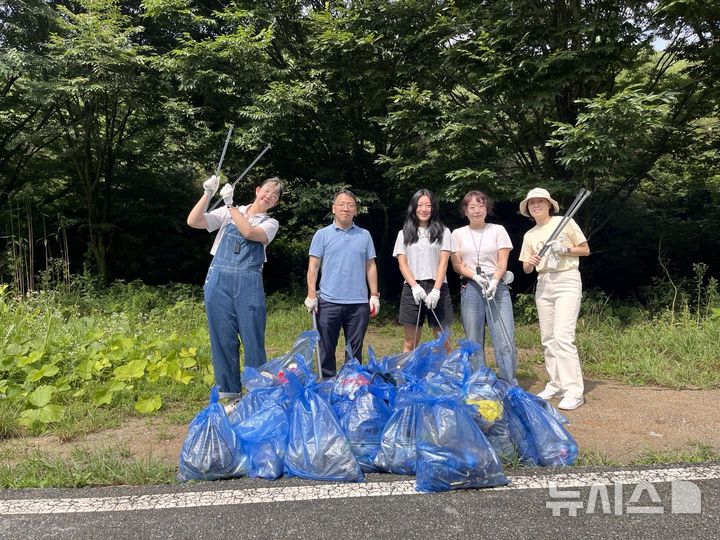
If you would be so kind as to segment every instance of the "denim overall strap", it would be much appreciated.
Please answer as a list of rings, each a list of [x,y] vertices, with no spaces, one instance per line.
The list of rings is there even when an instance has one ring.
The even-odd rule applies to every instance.
[[[246,239],[240,232],[234,224],[230,223],[225,230],[220,244],[211,264],[211,268],[217,266],[232,269],[236,269],[245,268],[253,270],[261,270],[265,256],[264,247],[262,243]]]

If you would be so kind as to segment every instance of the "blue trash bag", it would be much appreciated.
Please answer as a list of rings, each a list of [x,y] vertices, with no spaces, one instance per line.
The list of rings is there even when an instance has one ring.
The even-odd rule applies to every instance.
[[[301,333],[297,338],[292,348],[285,355],[271,359],[257,368],[245,367],[241,378],[243,387],[251,391],[258,388],[266,388],[270,386],[280,386],[284,381],[286,372],[292,372],[304,383],[309,381],[313,378],[311,365],[314,348],[319,339],[318,331],[310,330]]]
[[[248,457],[250,466],[248,476],[269,479],[274,479],[279,477],[283,474],[284,462],[289,430],[288,413],[282,402],[267,400],[253,413],[234,426],[236,432]]]
[[[539,464],[539,457],[537,451],[537,447],[526,425],[518,415],[517,409],[510,400],[509,395],[510,391],[514,388],[518,388],[502,379],[496,378],[493,384],[493,389],[502,399],[504,410],[504,416],[510,438],[515,448],[517,459],[522,463],[529,466],[535,466]]]
[[[364,480],[364,476],[347,439],[330,405],[314,391],[312,382],[306,388],[295,374],[287,373],[288,384],[284,387],[291,401],[289,417],[289,426],[288,443],[284,461],[284,472],[289,476],[295,476],[307,479],[337,481],[360,482]]]
[[[380,361],[381,371],[393,377],[399,387],[424,378],[431,372],[436,373],[447,355],[444,346],[450,332],[444,332],[434,340],[422,343],[414,350],[396,355],[385,357]]]
[[[223,406],[219,404],[219,389],[213,385],[210,394],[209,406],[201,411],[189,425],[188,433],[181,450],[179,461],[178,481],[183,482],[191,480],[209,480],[245,476],[249,470],[249,461],[241,446],[240,442],[228,419]]]
[[[505,485],[510,483],[504,474],[500,460],[473,418],[474,412],[473,408],[453,398],[424,396],[422,399],[417,421],[417,466],[416,489],[423,492],[434,492]]]
[[[476,352],[481,349],[480,345],[473,341],[468,339],[461,339],[458,343],[458,348],[451,352],[441,363],[436,375],[447,379],[450,383],[459,387],[465,383],[473,373],[470,357]]]
[[[380,447],[372,465],[379,470],[395,474],[414,475],[416,471],[416,460],[417,456],[416,439],[417,418],[420,406],[418,402],[422,395],[417,389],[417,384],[413,384],[399,390],[395,403],[395,409],[391,416],[388,420],[381,436]]]
[[[342,418],[354,399],[356,394],[361,388],[365,388],[370,384],[372,377],[357,359],[350,357],[341,368],[334,379],[332,390],[330,397],[330,402],[335,412],[338,419]]]
[[[539,404],[533,395],[517,387],[513,387],[508,390],[507,396],[515,412],[525,426],[530,440],[534,446],[538,464],[542,466],[556,467],[572,465],[578,457],[578,447],[576,441],[552,413],[548,412],[545,404]]]
[[[364,472],[371,472],[380,470],[373,463],[380,448],[381,437],[385,426],[392,414],[392,410],[383,398],[385,391],[384,387],[386,382],[360,387],[355,394],[353,399],[349,400],[349,406],[340,419],[340,424],[348,440],[352,451]]]
[[[287,407],[288,403],[287,397],[284,392],[281,386],[272,386],[265,388],[258,388],[249,392],[239,400],[228,417],[231,424],[234,427],[257,411],[267,402],[283,404]]]
[[[516,459],[518,455],[510,430],[508,418],[513,412],[507,413],[502,397],[506,393],[504,387],[500,388],[501,382],[496,390],[497,377],[493,371],[486,367],[482,367],[472,374],[463,388],[463,400],[469,405],[474,407],[482,421],[479,425],[496,453],[503,461],[510,462]],[[520,423],[518,418],[514,416],[510,420]]]
[[[350,358],[345,363],[335,377],[333,384],[332,394],[334,398],[339,398],[348,397],[354,400],[355,393],[361,388],[368,386],[371,382],[372,376],[360,362],[355,358]]]
[[[333,384],[334,386],[334,378],[330,378],[318,382],[314,389],[318,394],[323,399],[330,404],[331,403]]]

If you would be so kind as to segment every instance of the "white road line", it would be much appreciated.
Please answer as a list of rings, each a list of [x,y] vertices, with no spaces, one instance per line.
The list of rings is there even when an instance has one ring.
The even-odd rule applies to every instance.
[[[361,497],[375,497],[409,495],[422,495],[415,490],[415,480],[350,484],[345,483],[302,486],[261,488],[113,497],[96,497],[53,499],[24,499],[0,500],[0,515],[79,513],[86,512],[114,512],[264,503]],[[510,477],[511,485],[488,489],[488,491],[501,490],[546,489],[552,484],[559,488],[601,485],[669,482],[673,480],[703,480],[720,478],[720,465],[633,471],[611,471],[596,473],[578,473],[566,472],[535,477],[520,476]]]

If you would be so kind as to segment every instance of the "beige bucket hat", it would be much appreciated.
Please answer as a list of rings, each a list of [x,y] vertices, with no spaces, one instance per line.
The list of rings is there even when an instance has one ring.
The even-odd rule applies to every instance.
[[[547,190],[542,188],[537,187],[530,190],[527,194],[525,198],[520,202],[519,207],[519,211],[523,216],[530,217],[527,210],[527,206],[529,199],[534,198],[543,198],[548,200],[552,205],[556,213],[559,212],[559,203],[552,198]]]

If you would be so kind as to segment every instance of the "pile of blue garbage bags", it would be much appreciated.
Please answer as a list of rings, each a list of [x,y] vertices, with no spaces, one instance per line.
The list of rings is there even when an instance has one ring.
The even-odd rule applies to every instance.
[[[192,420],[180,454],[178,481],[209,480],[246,476],[273,479],[285,476],[328,481],[363,482],[365,473],[381,472],[416,476],[417,491],[430,492],[507,485],[503,463],[556,467],[573,464],[578,454],[577,444],[564,426],[567,420],[547,402],[495,376],[487,367],[472,372],[470,358],[480,346],[468,340],[461,340],[457,349],[448,354],[444,346],[446,335],[422,344],[413,351],[377,360],[371,348],[367,365],[349,359],[334,379],[317,382],[311,367],[313,351],[318,340],[317,331],[302,332],[287,355],[273,359],[257,369],[245,368],[242,381],[247,393],[229,414],[218,401],[218,388],[211,389],[210,404]]]

